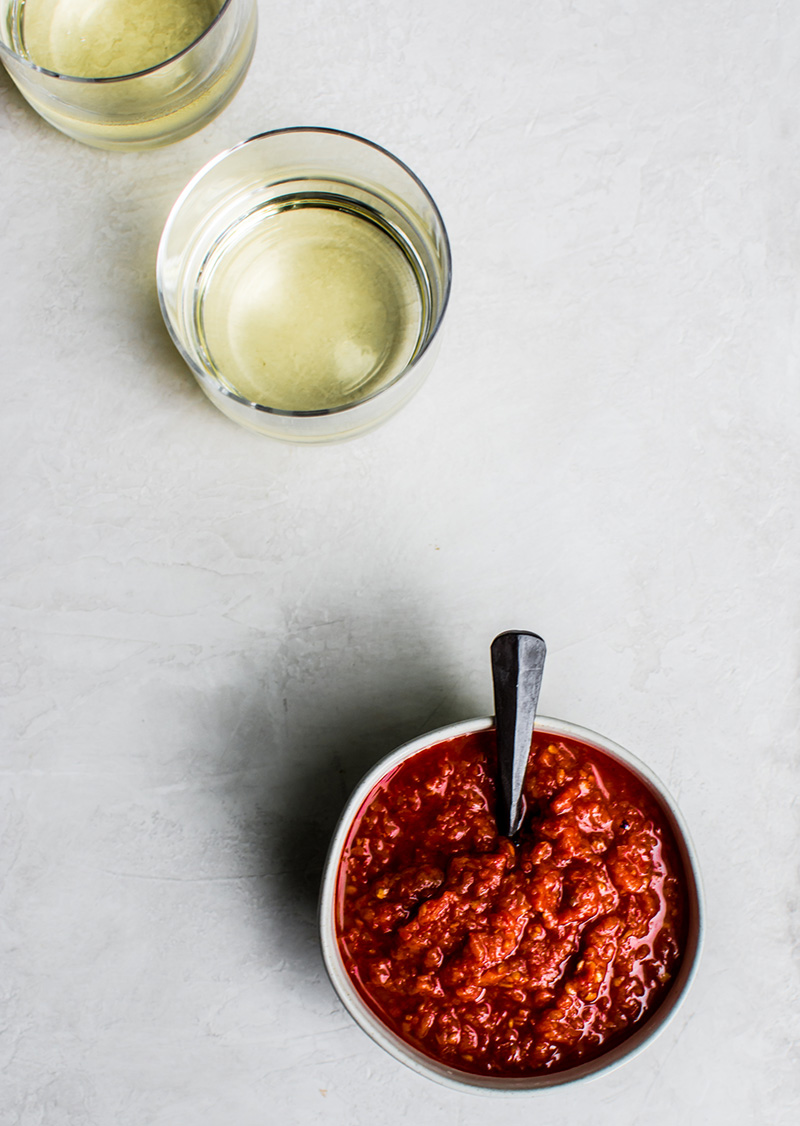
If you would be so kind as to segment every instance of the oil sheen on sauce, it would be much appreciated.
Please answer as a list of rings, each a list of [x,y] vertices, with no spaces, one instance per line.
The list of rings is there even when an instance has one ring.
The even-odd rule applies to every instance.
[[[398,1034],[425,1053],[463,1071],[496,1076],[527,1076],[562,1070],[598,1056],[627,1037],[657,1008],[682,960],[687,912],[684,877],[676,844],[659,804],[634,773],[593,747],[571,740],[535,733],[525,784],[526,818],[517,844],[497,836],[493,815],[494,731],[463,736],[427,749],[407,760],[369,796],[357,817],[345,849],[338,884],[338,938],[346,967],[367,1004]]]

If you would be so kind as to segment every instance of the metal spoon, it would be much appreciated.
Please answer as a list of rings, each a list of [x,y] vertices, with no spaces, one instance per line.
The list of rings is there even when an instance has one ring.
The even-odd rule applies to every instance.
[[[531,741],[546,652],[545,642],[538,635],[525,631],[507,631],[497,636],[491,644],[491,658],[494,689],[497,754],[496,791],[496,820],[499,834],[513,839],[519,832],[525,811],[521,795],[531,746]]]

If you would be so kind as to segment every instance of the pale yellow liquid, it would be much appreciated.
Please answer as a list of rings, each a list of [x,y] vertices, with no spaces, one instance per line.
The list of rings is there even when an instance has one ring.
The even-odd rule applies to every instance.
[[[0,30],[16,54],[64,77],[55,78],[31,68],[9,66],[12,76],[29,103],[52,125],[80,141],[102,148],[125,150],[154,147],[187,136],[213,118],[235,94],[246,73],[253,52],[257,22],[256,0],[236,0],[216,22],[225,0],[13,0],[9,18]]]
[[[424,306],[416,273],[399,244],[379,226],[360,215],[323,206],[307,205],[258,215],[221,243],[199,281],[198,319],[201,340],[211,364],[225,384],[249,401],[287,411],[311,411],[344,406],[376,390],[405,368],[419,344]]]
[[[163,63],[189,46],[207,29],[221,9],[225,0],[25,0],[20,6],[20,30],[23,54],[36,65],[63,75],[86,78],[107,78],[133,74]]]

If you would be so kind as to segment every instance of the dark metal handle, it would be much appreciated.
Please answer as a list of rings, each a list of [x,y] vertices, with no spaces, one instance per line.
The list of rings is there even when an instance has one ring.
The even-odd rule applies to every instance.
[[[524,631],[507,631],[497,636],[491,644],[491,658],[494,689],[497,750],[496,799],[496,820],[499,834],[512,838],[518,833],[524,816],[522,791],[529,754],[546,652],[545,642],[536,634]]]

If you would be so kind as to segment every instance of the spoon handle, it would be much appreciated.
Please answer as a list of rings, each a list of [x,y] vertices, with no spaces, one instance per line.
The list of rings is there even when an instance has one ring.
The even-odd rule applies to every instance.
[[[524,814],[522,791],[529,754],[546,652],[545,642],[538,635],[525,631],[507,631],[497,636],[491,644],[491,659],[494,689],[497,754],[496,795],[496,820],[499,834],[513,839],[519,831]]]

